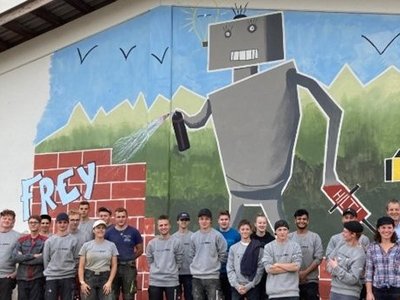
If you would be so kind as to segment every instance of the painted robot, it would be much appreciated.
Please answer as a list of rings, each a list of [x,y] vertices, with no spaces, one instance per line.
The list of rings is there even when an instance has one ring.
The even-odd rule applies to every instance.
[[[271,224],[284,217],[282,195],[291,177],[296,142],[300,120],[300,106],[297,88],[301,86],[309,90],[328,120],[322,190],[339,211],[348,206],[358,205],[362,211],[361,203],[356,203],[349,190],[338,178],[336,172],[336,158],[342,115],[342,110],[324,90],[316,80],[298,72],[294,61],[284,61],[284,48],[283,17],[281,12],[252,17],[247,17],[242,14],[236,15],[233,20],[209,25],[208,71],[233,69],[233,82],[229,85],[210,93],[203,107],[196,115],[190,116],[182,112],[186,126],[190,128],[202,128],[212,115],[227,186],[230,192],[230,209],[235,225],[241,217],[243,208],[248,207],[261,207]],[[276,61],[281,64],[265,71],[259,71],[260,64]]]

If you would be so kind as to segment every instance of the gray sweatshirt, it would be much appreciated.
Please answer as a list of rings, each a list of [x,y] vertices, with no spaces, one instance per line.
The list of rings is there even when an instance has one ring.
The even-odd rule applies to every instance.
[[[192,231],[189,231],[183,234],[178,231],[171,236],[181,241],[184,253],[183,259],[181,267],[179,271],[179,275],[190,275],[190,269],[191,259],[190,255],[191,251],[191,237],[193,233]]]
[[[329,258],[335,258],[338,262],[338,266],[333,269],[329,267],[326,269],[332,274],[331,291],[338,294],[359,297],[362,287],[362,282],[361,277],[363,273],[366,259],[366,255],[363,248],[359,245],[355,247],[350,246],[346,243],[333,250]]]
[[[149,284],[150,286],[165,287],[174,287],[179,285],[179,269],[181,265],[183,257],[183,248],[181,243],[176,237],[170,237],[164,240],[161,236],[157,236],[149,242],[146,248],[146,254],[147,260],[150,266]]]
[[[299,244],[301,248],[302,256],[302,262],[300,270],[304,270],[308,268],[312,263],[316,263],[318,266],[321,262],[323,257],[323,249],[322,242],[320,236],[316,233],[308,231],[304,234],[298,234],[297,232],[293,232],[289,234],[289,239]],[[306,282],[318,282],[318,278],[319,274],[318,271],[318,267],[311,272],[307,275]]]
[[[283,243],[280,243],[276,240],[275,240],[265,245],[264,254],[262,261],[264,265],[265,269],[268,274],[266,284],[266,292],[270,298],[268,299],[287,297],[299,297],[299,277],[298,272],[288,272],[277,274],[270,273],[269,270],[274,263],[295,263],[300,267],[302,260],[301,248],[296,242],[289,240]]]
[[[334,249],[346,243],[343,237],[342,233],[337,233],[339,234],[336,234],[331,237],[327,246],[326,253],[326,257],[328,258],[331,254]],[[365,252],[370,242],[368,237],[363,234],[362,234],[359,239],[359,243],[363,248]]]
[[[4,278],[9,275],[16,271],[16,265],[12,257],[12,252],[21,234],[13,230],[6,232],[0,232],[0,278]]]
[[[46,280],[51,280],[75,277],[76,273],[76,261],[75,259],[79,253],[79,249],[77,249],[77,239],[70,234],[61,237],[56,234],[48,238],[45,243],[43,253],[43,261],[45,269],[43,273],[46,277]]]
[[[245,286],[247,290],[255,287],[260,281],[264,271],[263,266],[262,260],[263,254],[263,250],[264,249],[260,248],[258,262],[258,267],[255,276],[251,282],[250,280],[241,274],[241,269],[240,265],[245,251],[248,245],[241,242],[239,242],[233,245],[232,245],[229,251],[228,257],[227,268],[227,273],[230,285],[235,288],[239,287],[239,285]]]
[[[190,265],[190,270],[193,277],[201,279],[219,279],[220,270],[221,264],[227,260],[227,243],[222,234],[211,227],[210,231],[206,232],[199,230],[193,233],[191,240],[191,254],[192,262]]]

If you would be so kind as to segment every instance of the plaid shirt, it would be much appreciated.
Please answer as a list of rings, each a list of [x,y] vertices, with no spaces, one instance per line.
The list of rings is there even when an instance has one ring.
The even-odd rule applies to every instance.
[[[367,251],[366,270],[366,282],[372,282],[372,285],[377,288],[386,288],[393,287],[400,288],[400,244],[396,243],[393,247],[391,247],[386,254],[379,244],[375,242],[370,244]]]

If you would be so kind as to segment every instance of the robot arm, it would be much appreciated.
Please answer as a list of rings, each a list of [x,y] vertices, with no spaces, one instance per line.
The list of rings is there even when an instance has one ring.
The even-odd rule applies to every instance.
[[[302,74],[296,73],[297,84],[308,89],[316,100],[319,105],[328,118],[328,125],[326,139],[326,149],[324,165],[323,185],[329,185],[339,182],[336,173],[336,160],[339,137],[339,133],[341,125],[342,115],[343,114],[342,110],[321,87],[315,80]]]
[[[189,116],[183,112],[182,113],[184,116],[184,123],[190,128],[200,128],[204,126],[207,122],[209,118],[211,115],[211,105],[209,100],[206,100],[202,108],[197,114],[193,116]]]
[[[357,211],[357,216],[358,220],[363,222],[370,230],[373,230],[373,226],[366,220],[370,214],[370,213],[353,193],[358,189],[358,185],[352,189],[348,188],[344,183],[339,180],[336,171],[336,161],[340,130],[343,112],[339,105],[333,101],[333,100],[314,79],[298,73],[293,69],[288,76],[295,78],[297,84],[308,89],[316,100],[322,110],[326,114],[328,121],[328,125],[326,139],[326,147],[325,154],[322,190],[333,205],[329,212],[332,213],[337,207],[343,212],[345,209],[350,207]]]

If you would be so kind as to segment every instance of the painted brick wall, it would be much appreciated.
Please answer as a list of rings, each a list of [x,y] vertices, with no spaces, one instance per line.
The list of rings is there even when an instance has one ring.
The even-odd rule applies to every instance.
[[[146,163],[119,164],[112,165],[112,149],[93,149],[89,150],[36,154],[34,160],[34,175],[41,173],[43,177],[48,177],[57,183],[57,176],[63,172],[72,168],[75,174],[66,181],[67,191],[75,187],[80,191],[81,196],[77,199],[69,204],[63,206],[56,190],[54,191],[52,199],[57,205],[56,209],[52,210],[48,208],[49,216],[50,214],[54,219],[59,212],[66,212],[71,209],[77,209],[80,201],[87,200],[91,203],[90,218],[97,218],[97,211],[99,207],[105,206],[113,210],[118,207],[125,207],[129,213],[129,224],[137,228],[143,236],[145,248],[154,235],[155,229],[154,219],[145,217],[146,166]],[[80,166],[84,167],[91,162],[96,163],[96,175],[91,199],[84,199],[83,197],[86,187],[84,183],[75,171]],[[144,254],[138,260],[138,292],[136,298],[138,300],[147,300],[147,289],[149,280],[147,263]],[[31,205],[31,214],[40,214],[41,208],[41,199],[38,182],[32,188],[33,197]]]

